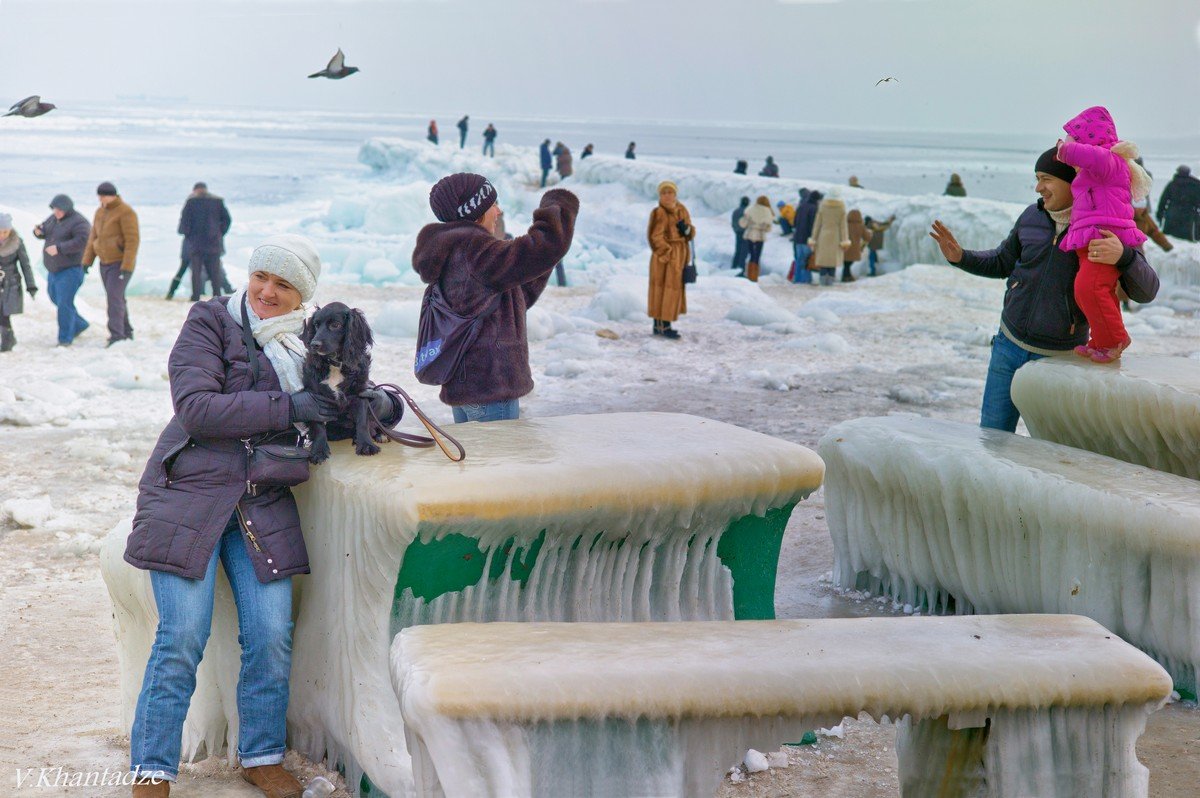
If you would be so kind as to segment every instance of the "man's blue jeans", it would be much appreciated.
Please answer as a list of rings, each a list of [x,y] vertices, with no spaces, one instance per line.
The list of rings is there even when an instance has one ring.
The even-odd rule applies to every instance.
[[[238,755],[244,768],[282,763],[286,745],[286,717],[292,645],[292,579],[286,578],[266,584],[258,582],[235,515],[226,527],[203,578],[196,580],[152,570],[150,576],[160,620],[137,704],[131,736],[131,768],[143,776],[157,775],[175,781],[180,760],[183,725],[196,682],[196,670],[208,639],[211,626],[218,559],[223,563],[237,607],[242,655],[237,694],[239,721]]]
[[[878,252],[874,249],[868,249],[868,260],[869,276],[876,276],[877,272]]]
[[[480,404],[466,404],[452,407],[453,416],[456,423],[465,423],[474,421],[485,422],[520,419],[519,399]]]
[[[1011,341],[1000,331],[993,338],[991,357],[983,395],[980,427],[1015,432],[1020,414],[1011,398],[1011,384],[1016,371],[1026,363],[1043,358],[1044,356],[1026,351]]]
[[[74,299],[84,280],[84,273],[81,265],[48,274],[47,283],[48,295],[57,308],[58,334],[58,344],[70,344],[74,339],[90,325],[80,315],[75,308]]]
[[[749,253],[748,242],[744,239],[744,235],[735,235],[735,250],[732,263],[731,268],[737,270],[744,271]]]
[[[812,284],[812,274],[807,268],[808,259],[812,252],[812,249],[807,244],[793,243],[795,265],[793,275],[793,283]]]

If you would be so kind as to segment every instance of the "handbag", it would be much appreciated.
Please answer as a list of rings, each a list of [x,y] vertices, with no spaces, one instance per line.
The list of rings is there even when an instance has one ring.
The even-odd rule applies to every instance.
[[[253,496],[257,494],[259,487],[289,487],[301,484],[309,478],[310,439],[293,427],[283,431],[269,432],[259,436],[241,439],[245,447],[247,463],[246,480],[246,492]],[[241,309],[243,336],[252,373],[252,388],[256,385],[260,374],[256,348],[249,322],[245,295],[243,293]]]
[[[694,242],[689,242],[689,247],[691,251],[691,262],[684,266],[682,274],[682,282],[684,285],[693,284],[697,281],[697,270],[695,260]]]
[[[458,369],[466,353],[470,350],[478,336],[484,320],[496,310],[500,303],[500,294],[493,295],[480,311],[471,317],[456,313],[444,298],[439,283],[435,281],[426,289],[420,310],[416,353],[414,361],[414,372],[419,382],[429,385],[443,385],[450,381]]]

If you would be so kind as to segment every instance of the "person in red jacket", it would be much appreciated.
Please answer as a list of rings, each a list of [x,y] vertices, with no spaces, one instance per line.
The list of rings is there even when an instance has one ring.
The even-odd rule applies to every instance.
[[[463,316],[479,315],[499,297],[495,309],[481,316],[478,336],[449,380],[441,387],[440,400],[453,408],[455,422],[506,420],[520,418],[519,398],[533,390],[526,332],[526,313],[544,291],[551,273],[570,248],[580,200],[571,192],[557,188],[546,192],[533,215],[533,223],[526,234],[509,240],[498,240],[493,233],[501,213],[494,186],[482,175],[461,173],[442,178],[430,192],[430,204],[439,222],[425,226],[418,235],[413,254],[413,267],[425,284],[436,284],[453,311]]]

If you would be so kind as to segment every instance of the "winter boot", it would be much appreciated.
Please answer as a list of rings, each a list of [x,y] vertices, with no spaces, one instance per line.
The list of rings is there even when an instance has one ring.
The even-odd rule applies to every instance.
[[[663,333],[664,322],[655,319],[653,322],[653,335],[656,336],[662,335]]]
[[[757,282],[760,274],[760,266],[758,262],[752,261],[747,264],[745,276],[752,282]]]
[[[672,328],[670,322],[664,321],[661,333],[662,336],[669,339],[676,340],[680,338],[680,333]]]
[[[0,352],[7,352],[12,350],[17,342],[13,330],[11,326],[0,328]]]
[[[304,789],[300,782],[280,765],[276,764],[256,767],[242,768],[243,779],[259,788],[267,798],[301,798]]]
[[[132,784],[132,798],[169,798],[170,788],[170,782],[164,779],[153,780],[146,778],[142,778]]]
[[[846,283],[855,282],[856,278],[851,273],[851,269],[850,265],[846,265],[844,264],[841,278],[841,282]]]

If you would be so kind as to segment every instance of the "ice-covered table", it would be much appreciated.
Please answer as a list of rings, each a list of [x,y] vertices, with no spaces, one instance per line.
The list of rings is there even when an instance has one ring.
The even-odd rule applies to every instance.
[[[834,582],[841,587],[887,594],[902,602],[934,611],[994,613],[1072,613],[1090,616],[1157,659],[1171,673],[1180,689],[1195,694],[1200,663],[1200,483],[1063,445],[964,424],[905,416],[849,420],[830,429],[818,448],[828,467],[825,495],[829,526],[835,549]]]
[[[1166,356],[1141,356],[1134,353],[1108,365],[1091,364],[1076,357],[1055,357],[1029,363],[1017,371],[1012,386],[1012,397],[1033,437],[1052,441],[1194,479],[1200,479],[1200,360]]]
[[[885,618],[656,624],[462,624],[414,627],[401,632],[392,649],[392,671],[414,761],[418,797],[497,796],[516,798],[671,796],[694,798],[715,793],[726,770],[751,746],[768,751],[816,726],[832,726],[861,712],[901,720],[897,747],[902,795],[913,798],[1028,798],[1145,798],[1149,775],[1133,750],[1150,714],[1163,704],[1172,686],[1162,667],[1093,621],[1077,616],[1044,615],[955,618]]]
[[[311,756],[340,762],[364,794],[402,796],[412,789],[411,767],[388,673],[388,651],[395,634],[410,625],[462,621],[650,621],[773,618],[775,572],[782,535],[793,506],[821,485],[824,465],[812,450],[719,422],[677,414],[647,413],[578,416],[455,426],[469,457],[457,465],[438,452],[390,445],[376,458],[355,457],[346,443],[297,491],[313,573],[299,579],[289,726],[293,746]],[[219,749],[226,735],[235,733],[236,619],[226,595],[220,595],[210,644],[215,664],[203,665],[184,752]],[[119,561],[127,527],[113,531],[105,550],[106,574],[117,610],[127,710],[131,714],[155,623],[147,579]]]

